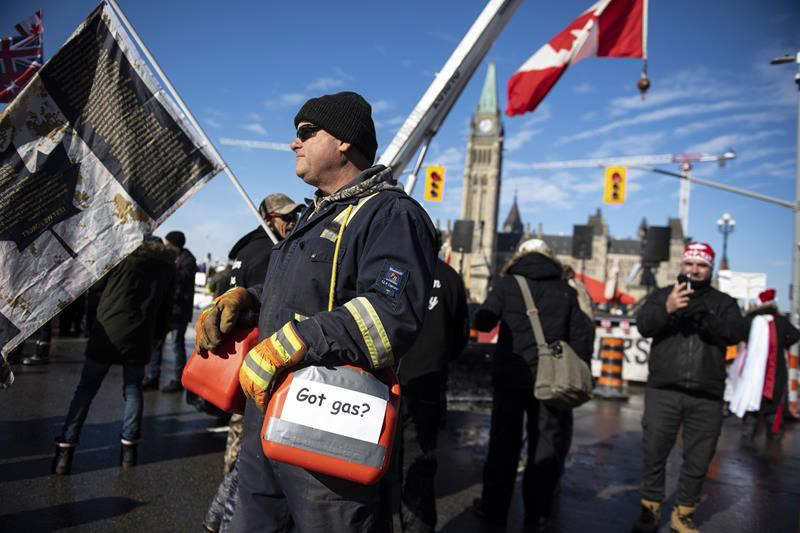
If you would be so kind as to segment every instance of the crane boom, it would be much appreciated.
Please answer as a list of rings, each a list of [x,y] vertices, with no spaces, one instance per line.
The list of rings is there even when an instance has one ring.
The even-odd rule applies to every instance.
[[[423,150],[418,158],[412,173],[405,187],[407,193],[411,193],[428,144],[439,128],[487,52],[517,8],[522,0],[490,0],[420,99],[402,126],[381,156],[378,162],[392,168],[394,175],[399,176],[419,148],[424,144]]]
[[[603,158],[542,162],[523,164],[525,169],[552,169],[575,168],[584,168],[608,166],[660,164],[706,162],[717,162],[721,164],[730,159],[734,159],[736,155],[732,149],[720,155],[716,155],[704,153],[685,153],[627,156],[620,156]]]

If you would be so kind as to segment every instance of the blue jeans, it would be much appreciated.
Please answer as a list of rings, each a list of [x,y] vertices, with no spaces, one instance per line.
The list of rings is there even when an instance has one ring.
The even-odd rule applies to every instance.
[[[185,344],[185,334],[188,323],[184,323],[168,331],[169,343],[175,358],[175,374],[173,379],[180,382],[187,358]],[[148,379],[153,379],[157,380],[160,376],[164,345],[168,343],[166,337],[153,343],[154,347],[150,359],[146,367],[145,373]]]
[[[87,416],[91,403],[109,370],[111,365],[98,362],[87,358],[82,369],[81,376],[72,399],[62,430],[61,436],[57,438],[58,442],[77,444],[81,430]],[[139,439],[143,408],[142,393],[142,380],[144,376],[144,366],[123,365],[123,397],[124,401],[123,424],[121,438],[126,440],[135,442]]]

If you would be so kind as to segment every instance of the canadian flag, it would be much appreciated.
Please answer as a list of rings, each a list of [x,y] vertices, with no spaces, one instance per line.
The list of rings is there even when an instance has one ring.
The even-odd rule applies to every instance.
[[[647,18],[647,0],[599,0],[561,32],[530,57],[508,81],[508,105],[505,113],[509,116],[519,115],[534,110],[569,66],[588,56],[611,57],[646,58]]]

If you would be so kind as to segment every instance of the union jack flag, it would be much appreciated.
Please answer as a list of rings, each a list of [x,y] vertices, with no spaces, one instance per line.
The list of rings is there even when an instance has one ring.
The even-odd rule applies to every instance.
[[[43,64],[43,36],[42,11],[37,11],[34,15],[15,25],[18,35],[0,39],[0,102],[8,104],[14,97],[30,80]]]

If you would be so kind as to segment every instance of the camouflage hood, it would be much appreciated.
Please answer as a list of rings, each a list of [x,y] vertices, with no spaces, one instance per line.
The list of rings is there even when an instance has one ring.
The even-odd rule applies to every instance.
[[[361,173],[347,186],[333,194],[326,196],[321,196],[318,190],[315,194],[314,201],[314,213],[318,212],[331,203],[343,200],[347,200],[367,196],[382,190],[391,190],[404,191],[403,187],[394,179],[391,168],[381,165],[374,165]]]

